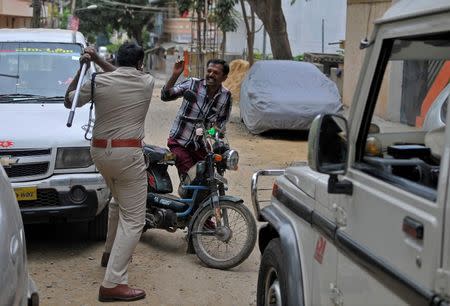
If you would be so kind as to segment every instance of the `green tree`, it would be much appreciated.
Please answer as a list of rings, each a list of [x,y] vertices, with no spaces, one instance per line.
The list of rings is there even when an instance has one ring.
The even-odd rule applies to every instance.
[[[221,46],[222,54],[222,58],[224,58],[226,46],[226,32],[234,32],[237,30],[239,17],[238,12],[234,8],[235,4],[237,4],[239,0],[218,0],[215,9],[214,14],[217,19],[217,24],[218,28],[222,31],[222,42]]]
[[[241,7],[245,26],[246,27],[247,41],[247,46],[248,54],[247,59],[248,61],[250,66],[252,66],[254,62],[254,39],[256,31],[255,28],[255,14],[252,8],[250,6],[250,19],[248,16],[244,2],[244,0],[240,0]]]
[[[240,0],[217,0],[215,6],[212,11],[208,12],[209,16],[204,16],[205,12],[205,4],[210,1],[204,0],[176,0],[180,14],[182,14],[188,11],[193,10],[197,19],[197,38],[206,37],[206,32],[207,26],[206,21],[216,23],[218,28],[222,31],[222,37],[223,39],[221,45],[222,57],[224,57],[226,42],[226,32],[236,31],[238,27],[238,23],[239,13],[234,9],[234,5]],[[203,50],[205,46],[201,45],[204,43],[201,39],[197,39],[197,50]],[[198,52],[199,63],[203,66],[204,60],[204,56],[202,52]],[[202,36],[201,30],[204,31]]]
[[[103,33],[109,38],[113,30],[120,31],[122,30],[126,32],[129,37],[136,40],[139,44],[143,45],[143,30],[146,30],[153,23],[153,12],[133,7],[127,7],[123,5],[113,5],[97,1],[90,0],[88,1],[77,1],[77,8],[84,8],[92,4],[96,4],[99,8],[90,10],[80,10],[76,13],[80,19],[80,31],[86,34],[93,33]],[[120,3],[144,6],[148,5],[148,0],[121,0]]]
[[[198,62],[202,68],[200,69],[204,69],[204,55],[202,51],[204,47],[201,40],[202,34],[201,32],[203,28],[204,33],[203,37],[205,37],[206,31],[206,22],[204,22],[206,16],[204,16],[204,10],[205,0],[176,0],[180,14],[182,14],[192,9],[195,11],[197,19],[196,23],[197,25],[196,33],[197,41],[197,54]],[[203,75],[202,71],[195,71],[194,74]]]

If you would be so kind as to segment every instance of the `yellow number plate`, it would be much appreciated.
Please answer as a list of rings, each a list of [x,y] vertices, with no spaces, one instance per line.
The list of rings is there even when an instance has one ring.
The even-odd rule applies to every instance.
[[[22,201],[37,200],[37,188],[35,187],[24,187],[20,188],[15,188],[14,190],[18,201]]]

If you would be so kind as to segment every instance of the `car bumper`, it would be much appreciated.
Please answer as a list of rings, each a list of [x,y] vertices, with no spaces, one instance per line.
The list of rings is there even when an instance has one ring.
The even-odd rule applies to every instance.
[[[59,174],[39,181],[19,182],[12,183],[13,188],[35,187],[37,194],[37,200],[22,200],[18,201],[24,223],[45,223],[60,219],[64,221],[87,221],[92,219],[103,210],[111,198],[110,193],[102,176],[97,173],[88,173],[84,174]]]

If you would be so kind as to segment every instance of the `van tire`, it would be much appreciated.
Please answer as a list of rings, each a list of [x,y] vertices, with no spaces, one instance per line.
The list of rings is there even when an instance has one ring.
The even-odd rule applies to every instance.
[[[257,291],[257,306],[272,305],[287,305],[288,303],[286,293],[286,288],[287,274],[286,267],[283,263],[283,254],[279,237],[271,240],[265,249],[262,257],[258,276]]]
[[[94,220],[88,222],[88,233],[89,239],[97,241],[102,241],[106,240],[108,225],[108,223],[109,205],[106,205],[104,209],[94,218]]]

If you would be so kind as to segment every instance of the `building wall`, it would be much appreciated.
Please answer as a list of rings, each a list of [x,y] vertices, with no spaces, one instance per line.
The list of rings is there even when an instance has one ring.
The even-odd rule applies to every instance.
[[[169,33],[171,41],[178,43],[191,43],[192,38],[191,23],[190,18],[171,18],[165,20],[164,25],[164,32]]]
[[[391,5],[392,0],[347,0],[347,18],[345,47],[344,68],[343,102],[346,106],[352,103],[353,96],[357,83],[366,51],[359,49],[360,41],[366,37],[370,39],[373,28],[373,23],[376,19],[380,18]],[[383,84],[380,96],[387,97],[388,84]],[[383,113],[387,110],[381,105],[376,113]]]
[[[30,7],[31,3],[31,0],[0,0],[0,28],[14,28],[31,27],[31,20],[33,12],[32,8]]]

